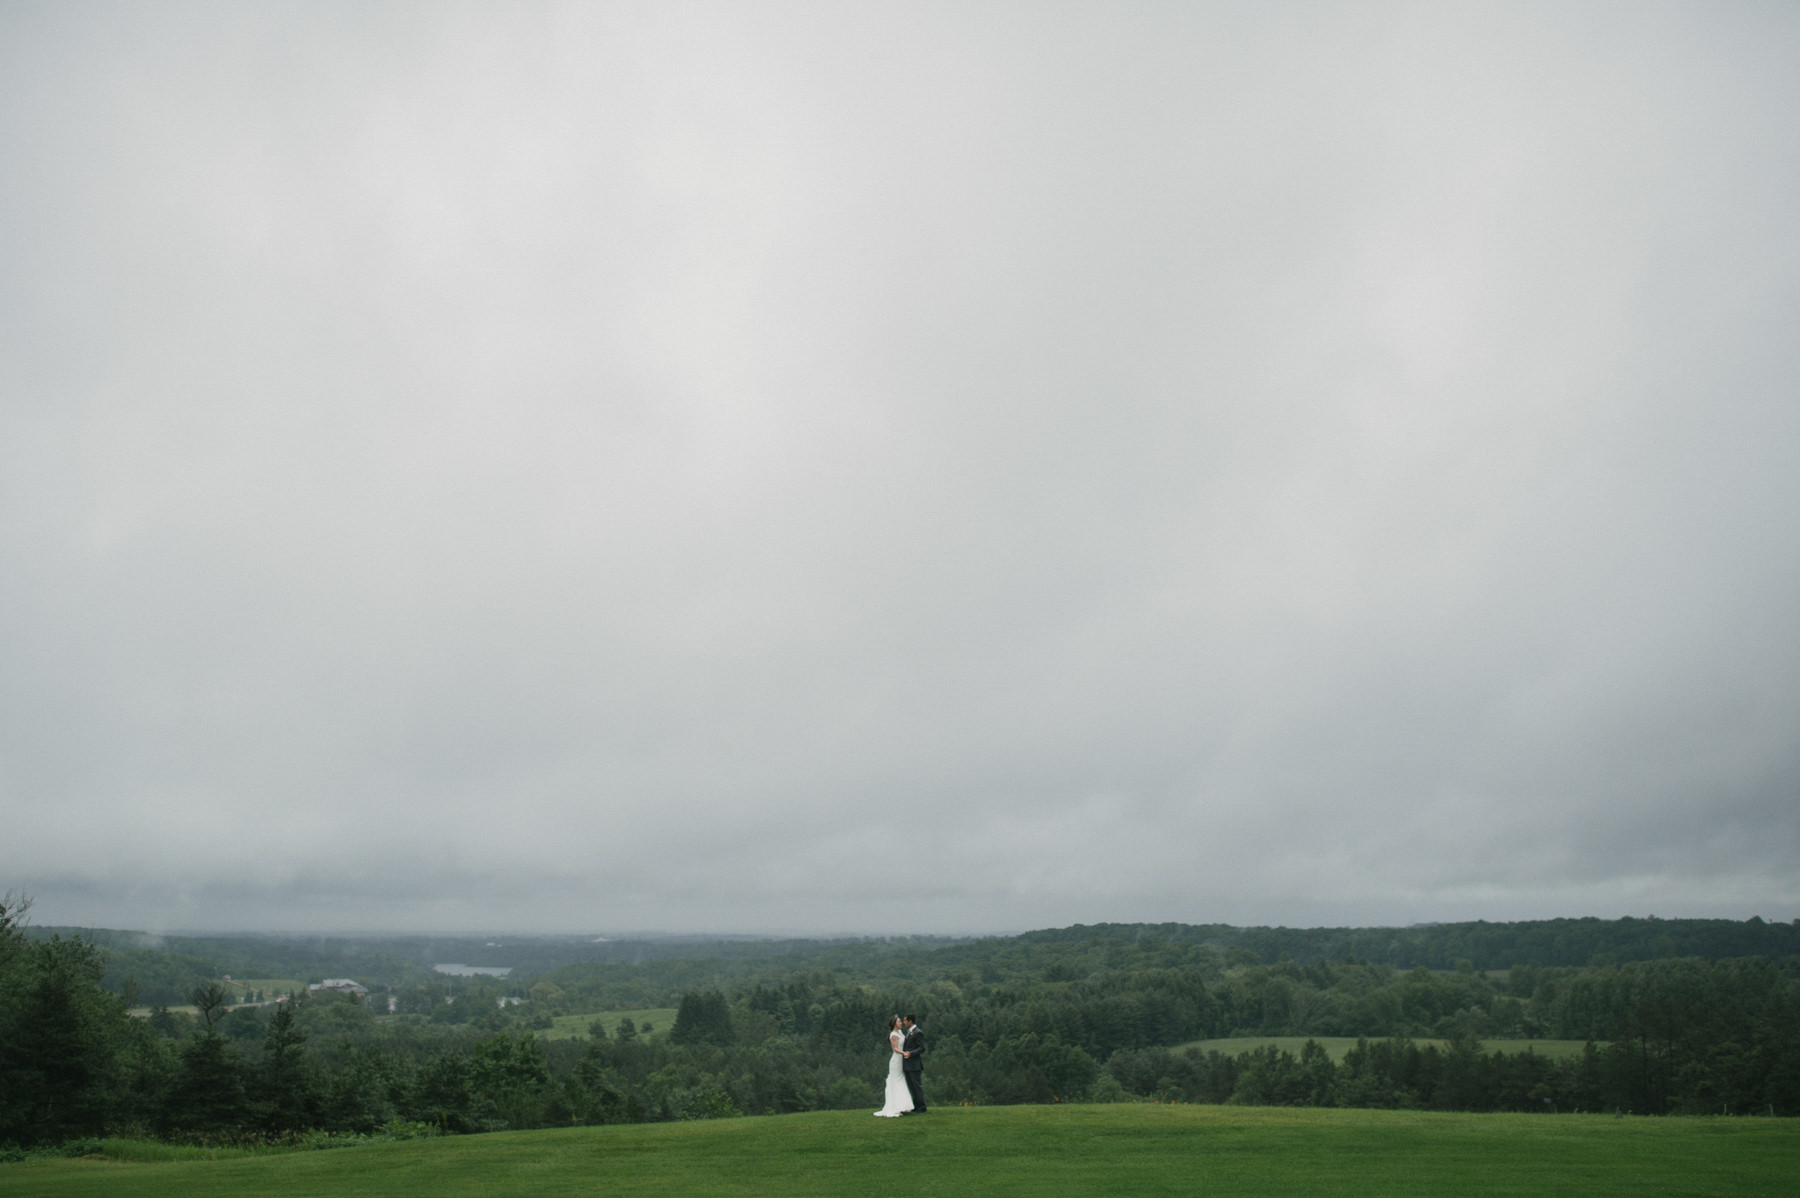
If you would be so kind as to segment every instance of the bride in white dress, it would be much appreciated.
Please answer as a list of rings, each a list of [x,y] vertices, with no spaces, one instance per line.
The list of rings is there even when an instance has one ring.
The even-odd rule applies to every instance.
[[[884,1107],[873,1114],[879,1117],[899,1117],[912,1109],[912,1102],[902,1069],[902,1046],[904,1035],[899,1017],[895,1016],[890,1022],[888,1029],[888,1038],[891,1050],[885,1086]]]

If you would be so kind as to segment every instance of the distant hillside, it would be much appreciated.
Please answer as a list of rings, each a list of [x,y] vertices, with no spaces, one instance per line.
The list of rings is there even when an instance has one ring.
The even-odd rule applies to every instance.
[[[585,936],[152,936],[139,932],[51,926],[25,929],[34,938],[79,936],[107,950],[106,988],[122,994],[129,983],[142,1003],[181,1003],[196,984],[224,973],[239,977],[352,977],[374,986],[417,984],[444,962],[508,968],[515,983],[553,974],[564,987],[585,990],[607,1006],[658,1005],[692,987],[735,988],[801,970],[838,971],[878,985],[969,975],[991,982],[1039,974],[1046,968],[1075,969],[1070,951],[1088,959],[1081,971],[1120,964],[1110,959],[1128,945],[1139,964],[1181,965],[1194,950],[1213,950],[1224,964],[1357,961],[1403,968],[1502,970],[1516,966],[1583,967],[1675,958],[1800,958],[1800,922],[1592,917],[1498,923],[1480,921],[1395,928],[1293,928],[1171,923],[1082,925],[985,938],[905,937],[825,940],[692,937],[608,940]]]
[[[924,949],[958,942],[942,937],[908,937],[891,940],[825,940],[684,936],[614,940],[590,936],[300,935],[160,935],[128,930],[29,925],[22,930],[31,939],[80,938],[104,949],[107,965],[102,987],[117,994],[133,985],[137,1001],[148,1005],[185,1003],[194,986],[219,976],[317,979],[346,976],[375,987],[394,987],[434,980],[433,965],[447,963],[508,969],[511,980],[525,980],[572,966],[608,967],[627,972],[643,970],[680,977],[690,974],[684,962],[774,963],[784,973],[792,962],[848,952],[854,956],[883,955],[899,947]],[[670,987],[658,984],[659,995]]]
[[[1420,925],[1404,928],[1333,928],[1303,929],[1171,924],[1099,924],[1025,933],[1020,941],[1135,940],[1147,934],[1176,943],[1200,943],[1227,950],[1241,949],[1268,965],[1285,958],[1301,963],[1354,959],[1406,968],[1450,969],[1465,960],[1480,970],[1506,969],[1516,965],[1577,967],[1685,957],[1713,960],[1743,957],[1782,958],[1800,956],[1800,922],[1769,923],[1756,916],[1748,920],[1627,918],[1609,921],[1591,917],[1497,923],[1482,921]]]

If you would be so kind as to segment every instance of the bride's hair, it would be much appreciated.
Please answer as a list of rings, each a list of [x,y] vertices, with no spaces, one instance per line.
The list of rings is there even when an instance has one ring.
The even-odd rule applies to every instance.
[[[898,1029],[901,1022],[900,1017],[897,1015],[891,1018],[887,1027],[890,1031]]]

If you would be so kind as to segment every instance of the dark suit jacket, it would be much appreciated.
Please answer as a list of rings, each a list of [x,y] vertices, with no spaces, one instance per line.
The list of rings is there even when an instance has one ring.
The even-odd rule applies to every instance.
[[[906,1072],[918,1072],[922,1070],[922,1056],[924,1052],[924,1037],[917,1025],[907,1030],[901,1049],[909,1055],[903,1058],[902,1069]]]

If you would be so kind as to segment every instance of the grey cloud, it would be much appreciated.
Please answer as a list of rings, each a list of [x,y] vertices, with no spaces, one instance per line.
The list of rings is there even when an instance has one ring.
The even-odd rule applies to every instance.
[[[1782,7],[756,6],[12,6],[0,35],[0,813],[0,874],[38,894],[40,919],[114,924],[960,931],[1127,918],[1345,923],[1548,914],[1798,914],[1796,481],[1796,22]]]

